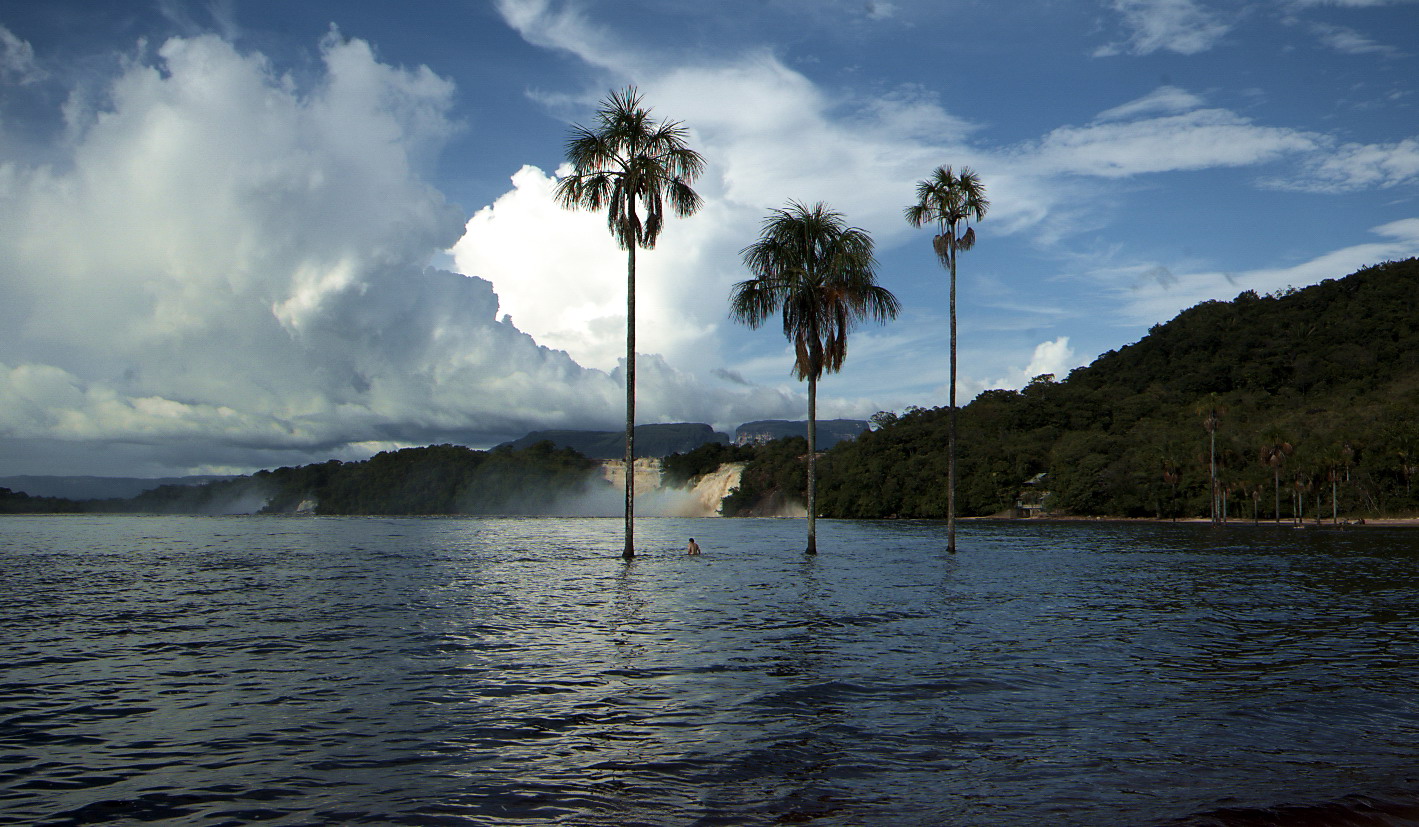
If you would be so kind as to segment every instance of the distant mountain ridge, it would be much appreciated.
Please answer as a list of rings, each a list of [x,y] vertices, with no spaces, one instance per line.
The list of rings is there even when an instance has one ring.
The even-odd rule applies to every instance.
[[[734,444],[739,445],[756,445],[787,437],[807,437],[807,421],[762,420],[742,424],[737,430]],[[831,420],[818,420],[816,428],[816,449],[826,450],[843,441],[854,439],[871,428],[865,420],[835,419]]]
[[[99,499],[123,499],[130,498],[149,490],[166,485],[184,485],[191,486],[233,479],[232,475],[208,475],[156,478],[88,476],[17,475],[0,477],[0,486],[35,497],[56,497],[74,500]]]
[[[760,420],[742,424],[737,429],[733,439],[703,423],[684,423],[639,425],[635,427],[636,457],[662,457],[690,452],[706,444],[758,445],[786,437],[807,437],[807,420]],[[542,441],[549,441],[559,448],[570,448],[592,459],[618,459],[624,457],[624,431],[595,431],[566,429],[533,431],[521,438],[498,446],[502,448],[523,449]],[[826,450],[843,441],[853,439],[870,429],[868,421],[850,419],[818,420],[817,427],[817,448]]]
[[[84,476],[13,475],[0,477],[0,487],[39,498],[60,498],[74,501],[120,499],[129,499],[161,487],[174,486],[197,486],[240,479],[237,475],[202,475],[155,478]],[[662,458],[675,454],[686,454],[707,444],[730,445],[759,445],[785,437],[806,437],[807,421],[761,420],[740,425],[733,438],[703,423],[646,424],[636,426],[636,456]],[[624,457],[624,432],[563,429],[534,431],[516,440],[501,444],[496,448],[520,451],[542,442],[550,442],[558,449],[571,449],[592,460],[612,460]],[[819,421],[817,427],[818,449],[826,450],[843,441],[853,439],[870,429],[865,420],[837,419]]]
[[[635,448],[637,457],[663,457],[672,454],[689,452],[707,443],[729,444],[730,439],[727,435],[713,430],[709,425],[701,423],[641,424],[635,427]],[[543,441],[549,441],[558,448],[570,448],[591,459],[601,460],[623,458],[625,451],[625,431],[541,430],[531,432],[525,436],[496,447],[522,450]]]

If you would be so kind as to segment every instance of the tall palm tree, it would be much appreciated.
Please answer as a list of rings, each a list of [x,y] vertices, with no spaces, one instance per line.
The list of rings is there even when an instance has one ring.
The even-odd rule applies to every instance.
[[[740,251],[746,267],[755,277],[735,284],[731,296],[730,316],[754,329],[781,308],[784,334],[793,343],[795,354],[793,372],[800,381],[807,379],[809,411],[807,476],[808,518],[807,554],[816,554],[816,386],[822,374],[839,371],[846,357],[848,333],[857,321],[870,318],[883,323],[899,313],[898,299],[876,281],[872,238],[863,230],[847,226],[843,215],[819,203],[811,207],[792,201],[785,208],[774,209],[764,221],[759,240]]]
[[[625,446],[625,559],[634,557],[634,506],[635,336],[636,326],[635,305],[636,247],[653,248],[662,229],[667,204],[672,213],[685,218],[700,209],[701,199],[691,186],[703,171],[705,162],[701,155],[686,145],[688,133],[680,122],[654,121],[633,86],[608,97],[597,111],[595,130],[575,124],[565,149],[573,171],[558,182],[556,194],[562,207],[572,209],[607,210],[608,228],[620,247],[627,251],[626,435]]]
[[[1209,461],[1211,496],[1211,522],[1215,524],[1220,523],[1219,494],[1216,454],[1216,430],[1226,410],[1219,403],[1217,394],[1213,392],[1197,404],[1196,411],[1203,417],[1203,426],[1209,434]]]
[[[954,174],[950,166],[937,167],[931,177],[917,184],[917,202],[904,210],[906,219],[914,228],[935,222],[938,231],[933,240],[933,247],[940,262],[950,272],[950,372],[948,448],[948,552],[955,553],[957,406],[957,349],[956,268],[958,251],[971,249],[977,239],[969,221],[983,219],[989,206],[984,186],[977,175],[968,167],[963,167],[959,174]]]
[[[1265,441],[1259,455],[1260,462],[1273,470],[1275,497],[1275,522],[1280,523],[1279,496],[1279,471],[1295,448],[1281,436],[1280,432],[1271,428],[1264,437]]]

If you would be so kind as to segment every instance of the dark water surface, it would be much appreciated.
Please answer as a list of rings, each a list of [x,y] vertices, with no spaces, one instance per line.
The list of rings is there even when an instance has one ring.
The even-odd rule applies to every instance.
[[[618,519],[171,518],[70,516],[0,518],[0,823],[56,825],[101,823],[244,824],[916,825],[1419,825],[1419,533],[1402,530],[1301,531],[1251,526],[984,523],[962,527],[959,554],[945,557],[943,523],[819,521],[821,555],[803,557],[801,521],[648,519],[638,525],[642,555],[628,566],[618,557]],[[682,556],[690,534],[706,549],[701,557]]]

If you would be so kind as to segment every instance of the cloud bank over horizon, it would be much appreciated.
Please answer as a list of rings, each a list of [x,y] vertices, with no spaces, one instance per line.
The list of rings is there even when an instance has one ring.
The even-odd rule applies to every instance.
[[[620,368],[594,369],[536,341],[500,314],[499,299],[488,280],[429,268],[430,259],[459,240],[464,219],[422,176],[421,167],[455,128],[449,114],[454,87],[427,68],[402,69],[379,62],[366,42],[332,32],[321,45],[322,75],[306,89],[277,72],[261,54],[243,54],[216,35],[169,39],[147,60],[132,60],[115,78],[101,107],[65,109],[73,145],[64,164],[0,164],[0,257],[7,300],[0,309],[0,429],[5,445],[43,439],[51,451],[85,454],[105,444],[165,446],[163,465],[143,472],[220,471],[205,455],[288,457],[291,462],[362,456],[380,448],[443,441],[488,445],[543,427],[617,427],[623,420]],[[640,405],[647,421],[711,418],[716,423],[795,412],[794,397],[769,388],[707,387],[654,356],[641,359]]]
[[[502,0],[467,8],[172,3],[74,18],[79,0],[0,6],[0,468],[23,471],[178,474],[363,457],[381,449],[451,440],[481,448],[541,428],[619,429],[623,421],[624,255],[607,232],[604,214],[562,210],[553,197],[565,135],[612,90],[635,84],[657,116],[682,121],[708,162],[699,214],[669,221],[657,247],[638,256],[639,422],[700,421],[725,430],[752,418],[803,418],[806,399],[777,325],[751,331],[728,320],[725,300],[766,212],[791,200],[827,203],[875,237],[881,279],[905,307],[893,324],[856,329],[844,371],[820,385],[820,416],[866,418],[877,410],[947,404],[947,279],[929,248],[930,232],[902,221],[916,184],[939,164],[974,167],[994,204],[961,268],[961,402],[990,387],[1019,387],[1043,372],[1062,376],[1196,303],[1334,278],[1379,260],[1419,254],[1419,136],[1414,130],[1413,54],[1387,38],[1414,0],[1294,0],[1251,10],[1204,0],[1104,0],[1087,8],[1038,3],[1005,20],[983,8],[841,1],[791,8],[741,0],[632,12],[607,0]],[[921,51],[946,21],[977,33],[947,60]],[[1327,92],[1296,85],[1297,71],[1315,66]]]

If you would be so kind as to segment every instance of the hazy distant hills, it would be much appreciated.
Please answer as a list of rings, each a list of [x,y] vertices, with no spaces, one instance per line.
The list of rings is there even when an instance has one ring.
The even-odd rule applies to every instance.
[[[197,485],[231,479],[235,477],[213,475],[158,478],[136,478],[122,477],[20,475],[0,477],[0,488],[6,488],[36,497],[56,497],[74,500],[97,499],[125,499],[164,485]]]
[[[743,424],[737,429],[735,443],[739,445],[761,444],[787,437],[807,437],[807,421],[763,420]],[[818,421],[816,429],[816,449],[826,450],[845,440],[854,439],[869,429],[869,423],[863,420],[837,419]]]
[[[647,424],[635,427],[637,457],[660,457],[687,453],[707,444],[755,445],[789,436],[806,437],[807,421],[764,420],[742,424],[733,438],[702,423]],[[238,479],[233,476],[193,476],[157,478],[20,475],[0,477],[0,487],[27,494],[32,497],[59,498],[76,501],[91,500],[129,499],[162,486],[195,486]],[[520,451],[542,442],[550,442],[558,449],[571,449],[590,459],[599,460],[621,459],[624,455],[624,431],[540,430],[497,447]],[[869,429],[866,421],[841,419],[818,422],[818,448],[825,450],[844,440],[851,439]]]
[[[726,444],[730,441],[729,437],[702,423],[643,424],[635,427],[635,448],[637,457],[660,457],[675,453],[684,453],[710,442]],[[521,438],[497,447],[520,450],[548,440],[558,448],[569,448],[589,458],[601,460],[623,458],[625,450],[625,431],[542,430],[532,432]]]
[[[676,423],[635,426],[635,447],[637,457],[660,457],[686,453],[708,443],[731,444],[731,438],[703,423]],[[592,459],[618,459],[624,456],[624,431],[544,430],[532,432],[521,438],[498,447],[522,449],[543,441],[549,441],[559,448],[570,448]],[[762,420],[743,424],[739,427],[732,442],[738,445],[754,445],[790,436],[807,437],[807,421]],[[865,420],[836,419],[817,422],[817,448],[825,450],[844,440],[853,439],[870,428]]]

